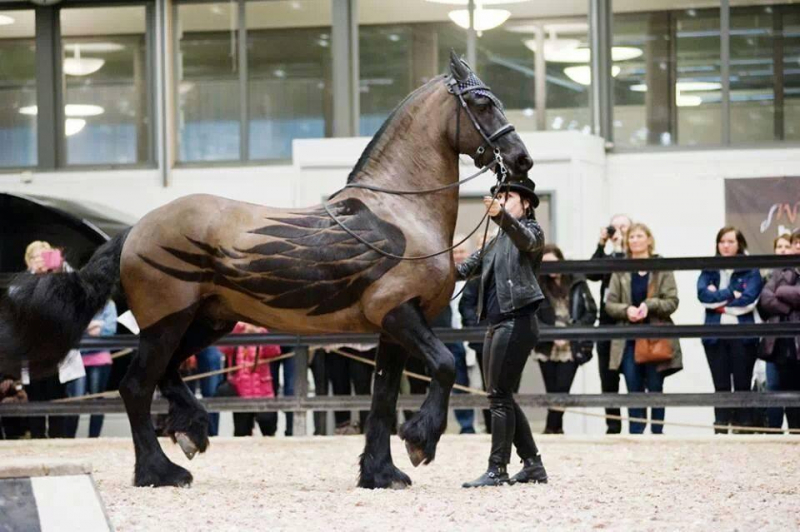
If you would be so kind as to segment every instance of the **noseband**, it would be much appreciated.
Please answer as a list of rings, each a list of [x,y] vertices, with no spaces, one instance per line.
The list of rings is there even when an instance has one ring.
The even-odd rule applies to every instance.
[[[461,241],[447,248],[432,254],[411,257],[392,254],[381,249],[365,239],[344,225],[331,210],[327,202],[347,188],[358,188],[395,195],[419,195],[439,192],[445,190],[458,187],[478,177],[493,167],[497,167],[497,184],[502,185],[507,181],[508,170],[504,162],[499,148],[495,142],[516,129],[509,122],[488,136],[464,98],[464,94],[471,92],[490,99],[502,113],[503,109],[502,104],[485,84],[481,82],[471,71],[469,77],[461,82],[451,75],[445,78],[447,91],[456,97],[460,105],[465,111],[475,128],[484,140],[483,144],[478,147],[472,159],[476,160],[484,154],[487,148],[491,148],[494,155],[493,159],[474,174],[466,178],[447,185],[430,189],[416,190],[394,190],[367,184],[349,183],[343,188],[333,194],[323,203],[323,207],[332,220],[357,241],[384,256],[392,259],[409,261],[424,260],[450,252],[470,239],[480,228],[485,220],[487,224],[484,239],[488,230],[488,207],[477,226]],[[460,154],[460,108],[456,106],[456,155]],[[497,186],[492,199],[496,198],[502,187]]]

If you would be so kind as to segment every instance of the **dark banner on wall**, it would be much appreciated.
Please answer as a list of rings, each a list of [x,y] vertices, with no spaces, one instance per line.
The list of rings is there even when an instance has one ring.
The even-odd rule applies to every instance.
[[[800,177],[783,177],[779,178],[731,179],[725,180],[726,212],[726,223],[741,229],[748,241],[750,254],[773,254],[773,240],[779,235],[791,232],[800,226]]]

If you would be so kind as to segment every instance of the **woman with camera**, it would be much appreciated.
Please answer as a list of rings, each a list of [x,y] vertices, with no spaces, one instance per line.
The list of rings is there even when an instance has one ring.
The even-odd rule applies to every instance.
[[[597,307],[584,277],[570,274],[548,274],[539,277],[539,282],[545,297],[538,311],[538,318],[544,324],[557,327],[565,327],[571,325],[593,326],[597,317]],[[593,341],[572,342],[565,340],[556,340],[537,344],[535,350],[545,384],[545,388],[548,393],[569,393],[578,367],[592,359]],[[545,434],[563,434],[563,411],[548,410]],[[553,244],[546,244],[543,250],[543,262],[553,262],[565,260],[560,248]]]
[[[525,364],[538,339],[538,326],[536,314],[539,304],[544,297],[536,279],[536,272],[541,264],[544,241],[543,231],[535,219],[534,210],[539,203],[533,182],[527,178],[523,181],[503,185],[497,196],[483,198],[489,215],[500,228],[499,234],[487,244],[483,253],[479,250],[457,266],[458,279],[465,279],[473,275],[480,275],[478,306],[478,319],[487,318],[488,328],[484,343],[484,372],[490,405],[492,428],[492,444],[487,471],[476,480],[465,483],[463,487],[497,486],[508,483],[547,482],[547,477],[526,416],[513,398],[513,392],[518,387]],[[510,479],[506,467],[510,460],[512,443],[523,463],[523,469]],[[496,186],[491,190],[494,196]]]
[[[657,324],[672,323],[671,315],[677,310],[679,303],[674,273],[669,271],[654,272],[641,271],[637,272],[616,272],[611,276],[606,305],[607,313],[621,325],[638,324]],[[664,378],[682,369],[682,354],[678,339],[642,339],[632,340],[616,339],[611,342],[610,369],[621,371],[624,375],[628,392],[662,393]],[[649,228],[641,223],[635,223],[629,229],[625,241],[628,259],[644,259],[655,257],[655,241]],[[630,434],[643,434],[647,424],[641,421],[629,421]],[[650,421],[663,422],[665,415],[665,408],[652,408]],[[643,408],[629,408],[629,415],[633,418],[646,419],[647,410]],[[663,434],[663,424],[651,423],[652,434]]]

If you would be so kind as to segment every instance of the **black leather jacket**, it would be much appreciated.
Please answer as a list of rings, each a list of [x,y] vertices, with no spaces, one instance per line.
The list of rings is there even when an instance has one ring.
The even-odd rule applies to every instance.
[[[457,267],[458,279],[464,279],[478,275],[482,276],[479,288],[477,316],[479,320],[484,318],[484,294],[493,269],[499,306],[503,314],[511,313],[544,298],[536,277],[537,272],[541,264],[545,239],[542,229],[535,219],[516,220],[503,209],[500,214],[491,219],[503,229],[491,242],[487,243],[484,257],[480,258],[480,250],[474,253]]]
[[[597,306],[586,281],[582,276],[577,275],[571,278],[568,296],[568,301],[571,325],[593,326],[597,318]],[[546,296],[545,301],[539,308],[537,314],[541,324],[555,326],[556,322],[556,315],[554,306],[550,296]],[[593,341],[571,342],[571,349],[576,360],[580,362],[590,359],[592,355]],[[543,353],[549,353],[552,348],[552,342],[539,343],[537,350]]]

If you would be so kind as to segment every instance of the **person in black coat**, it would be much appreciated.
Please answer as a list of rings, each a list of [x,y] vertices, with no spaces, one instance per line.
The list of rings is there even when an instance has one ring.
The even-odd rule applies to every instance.
[[[518,387],[525,364],[538,338],[537,308],[544,297],[538,285],[536,274],[541,264],[544,235],[540,225],[535,221],[534,210],[538,203],[534,183],[527,178],[520,182],[504,184],[495,197],[486,197],[484,201],[490,217],[500,228],[499,234],[487,245],[484,254],[479,251],[457,266],[458,278],[465,279],[474,275],[480,275],[477,319],[486,318],[489,325],[484,342],[483,357],[484,372],[492,417],[492,444],[486,472],[474,481],[464,483],[463,487],[497,486],[508,483],[547,482],[547,476],[526,416],[514,399],[513,392]],[[511,479],[506,468],[510,460],[512,444],[523,463],[523,469]]]
[[[565,327],[573,325],[593,326],[597,318],[597,306],[590,292],[585,278],[579,275],[548,274],[539,277],[539,283],[545,296],[544,300],[538,311],[538,318],[541,323],[556,327]],[[572,342],[564,340],[538,343],[535,349],[547,393],[569,393],[578,367],[592,359],[593,341]],[[549,409],[544,434],[563,434],[563,412]],[[562,251],[554,244],[547,244],[544,249],[543,261],[560,261],[565,259]]]
[[[618,214],[612,217],[609,227],[601,228],[600,238],[592,259],[625,258],[624,243],[626,235],[632,223],[629,217],[623,214]],[[619,393],[620,373],[616,370],[610,369],[610,359],[611,341],[597,341],[598,366],[601,383],[601,392],[606,393]],[[591,281],[601,281],[599,325],[608,325],[617,324],[615,320],[608,315],[605,309],[605,295],[608,289],[611,273],[591,274],[586,277]],[[620,434],[622,426],[620,419],[606,419],[607,434]],[[608,416],[621,416],[620,408],[606,408],[605,411]],[[605,251],[608,246],[610,248],[609,252]]]

